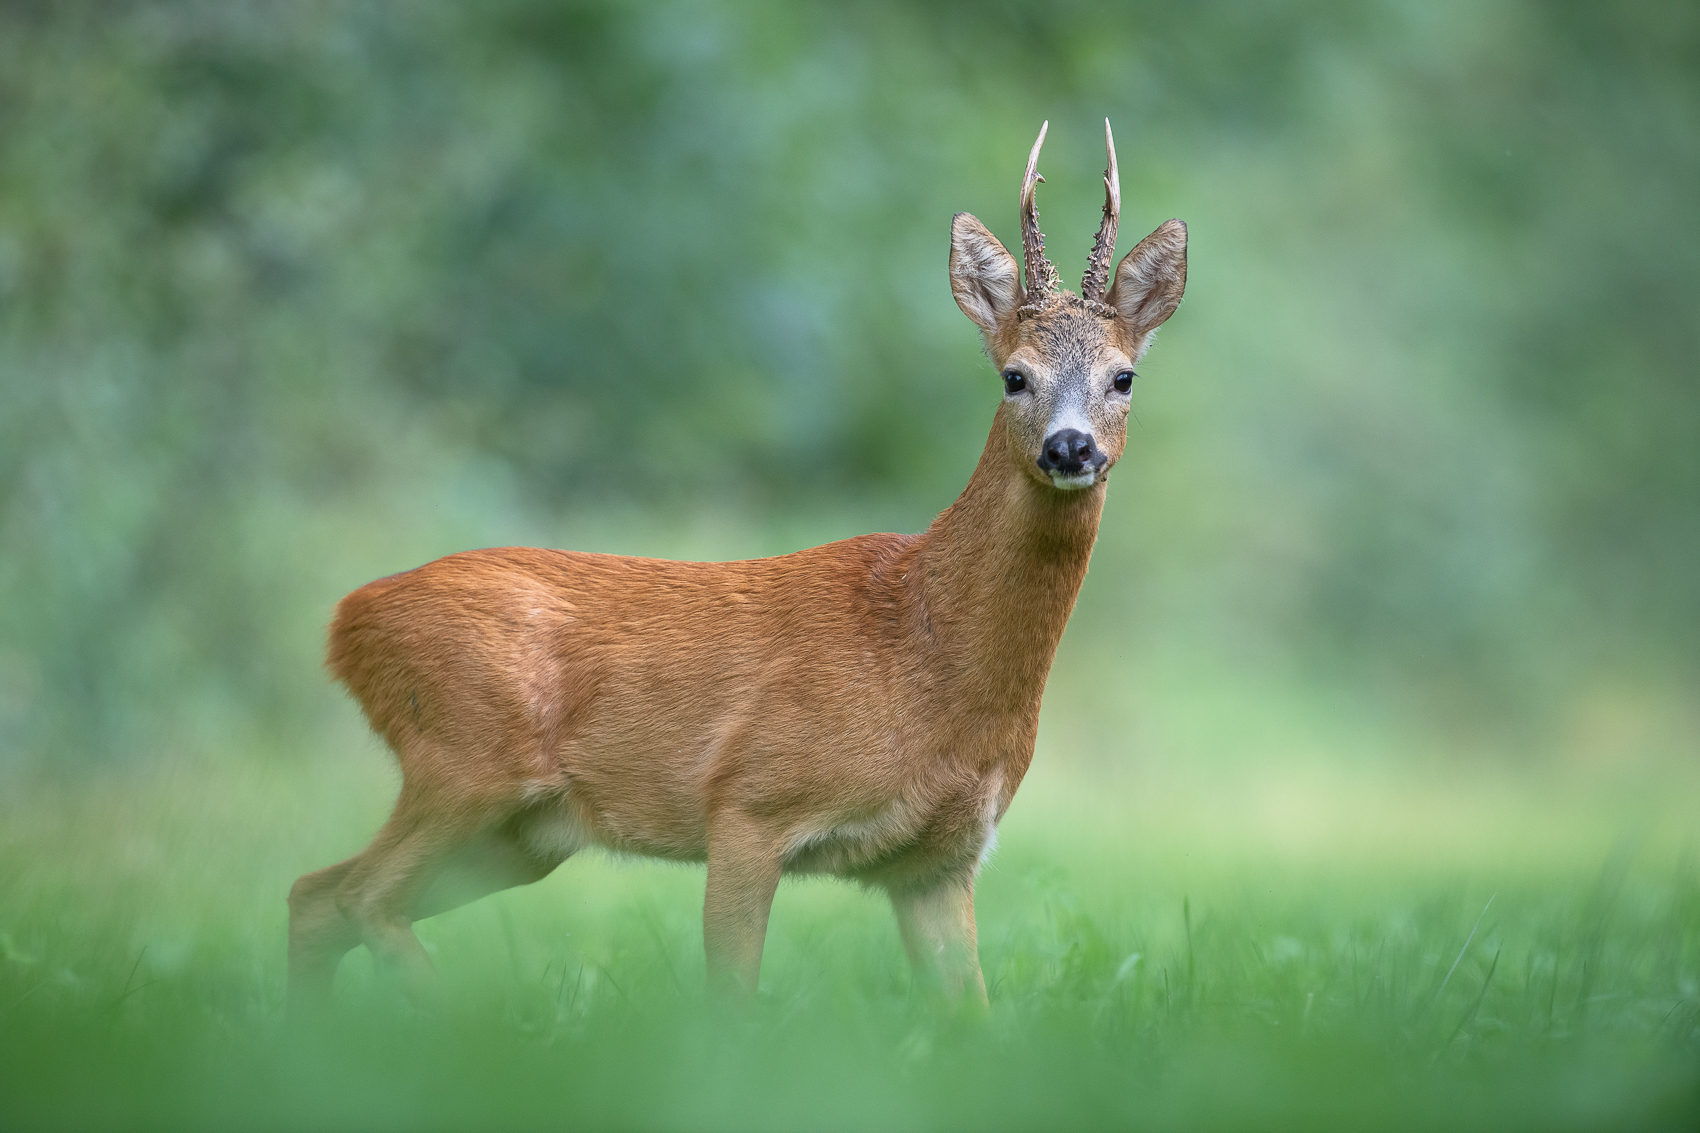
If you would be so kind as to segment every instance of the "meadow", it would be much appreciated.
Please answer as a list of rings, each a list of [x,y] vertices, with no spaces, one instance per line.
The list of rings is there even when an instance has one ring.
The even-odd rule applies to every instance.
[[[775,906],[759,1002],[745,1012],[714,1008],[701,992],[701,869],[581,854],[540,884],[487,899],[418,926],[441,972],[442,1000],[416,1011],[359,949],[344,962],[335,1017],[317,1029],[290,1028],[281,1016],[285,894],[294,875],[356,850],[385,814],[395,784],[384,753],[352,723],[335,758],[202,760],[86,781],[46,779],[0,803],[0,1116],[16,1129],[1168,1129],[1689,1129],[1700,1114],[1700,877],[1693,851],[1695,781],[1667,767],[1579,766],[1541,781],[1467,765],[1351,764],[1267,731],[1264,712],[1252,710],[1213,729],[1237,760],[1196,739],[1171,741],[1190,767],[1095,751],[1061,711],[1049,713],[1035,768],[1006,820],[977,894],[992,1012],[980,1019],[914,992],[884,899],[832,881],[787,881]]]

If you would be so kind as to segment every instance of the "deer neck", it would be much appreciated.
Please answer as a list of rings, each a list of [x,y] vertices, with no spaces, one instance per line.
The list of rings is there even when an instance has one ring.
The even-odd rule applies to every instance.
[[[947,693],[962,705],[988,711],[1035,713],[1051,663],[1086,572],[1104,503],[1104,484],[1075,492],[1059,491],[1026,474],[1012,451],[1001,407],[972,478],[958,500],[937,518],[921,538],[912,585],[917,608]]]

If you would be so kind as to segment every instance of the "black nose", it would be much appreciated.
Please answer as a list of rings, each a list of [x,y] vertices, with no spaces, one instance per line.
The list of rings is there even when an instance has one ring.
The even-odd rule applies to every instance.
[[[1038,464],[1042,470],[1072,476],[1100,463],[1093,439],[1089,434],[1073,429],[1062,429],[1050,435],[1044,442]]]

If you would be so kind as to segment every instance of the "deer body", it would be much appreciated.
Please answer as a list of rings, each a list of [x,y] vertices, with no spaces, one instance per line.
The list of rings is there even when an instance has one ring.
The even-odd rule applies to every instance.
[[[1000,542],[969,514],[982,494],[973,492],[922,536],[869,535],[771,559],[725,563],[693,563],[526,549],[470,551],[370,584],[343,600],[332,633],[332,665],[403,760],[439,745],[476,755],[490,792],[527,808],[522,836],[540,855],[585,844],[679,860],[705,860],[711,813],[725,807],[774,818],[761,824],[787,868],[889,883],[912,880],[976,857],[1027,767],[1045,675],[1085,570],[1102,502],[1102,491],[1061,496],[1018,482],[1004,488],[1025,497],[1024,538]],[[984,630],[1019,622],[1026,628],[999,641]],[[987,605],[1008,605],[1011,617],[985,619]],[[1007,476],[994,460],[982,471]]]
[[[329,664],[398,757],[404,782],[394,815],[363,854],[300,879],[291,894],[290,984],[293,1002],[323,1000],[340,955],[362,942],[421,984],[431,971],[410,922],[498,889],[539,879],[580,848],[593,846],[709,865],[703,925],[711,978],[753,991],[773,892],[783,873],[833,873],[888,892],[911,960],[950,990],[985,999],[974,943],[973,878],[1032,756],[1044,681],[1086,570],[1104,499],[1104,475],[1121,449],[1126,408],[1101,387],[1139,356],[1153,326],[1065,293],[1038,317],[1017,314],[1036,289],[1007,285],[1014,260],[965,213],[953,225],[952,277],[960,305],[980,325],[994,363],[1025,375],[997,412],[986,448],[962,496],[921,535],[872,534],[765,560],[693,563],[517,548],[466,552],[366,585],[340,602],[330,633]],[[1031,207],[1031,159],[1023,219]]]

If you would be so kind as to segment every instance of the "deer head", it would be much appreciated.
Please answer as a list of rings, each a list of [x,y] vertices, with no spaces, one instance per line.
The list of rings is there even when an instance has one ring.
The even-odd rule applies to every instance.
[[[1027,475],[1057,490],[1075,491],[1101,483],[1124,450],[1133,371],[1157,328],[1173,314],[1183,295],[1186,275],[1186,227],[1180,220],[1166,220],[1122,259],[1109,280],[1120,207],[1119,181],[1113,137],[1106,119],[1107,165],[1103,219],[1090,254],[1080,296],[1061,288],[1055,269],[1046,257],[1035,204],[1038,159],[1049,122],[1033,145],[1022,186],[1020,207],[1026,286],[1010,253],[974,216],[962,212],[953,217],[950,271],[953,292],[960,309],[979,327],[987,354],[1004,381],[1005,397],[999,415],[1014,455]]]

